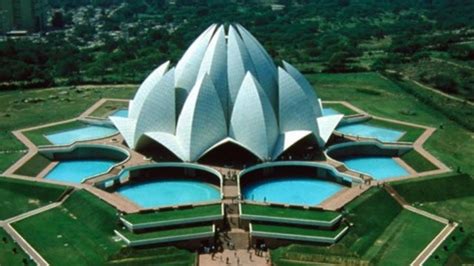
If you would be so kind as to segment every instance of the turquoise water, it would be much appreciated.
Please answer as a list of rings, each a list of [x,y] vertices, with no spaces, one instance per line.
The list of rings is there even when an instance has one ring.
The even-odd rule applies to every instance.
[[[120,109],[116,111],[111,114],[111,116],[126,117],[128,117],[128,109]]]
[[[220,200],[220,192],[218,188],[212,185],[207,183],[189,179],[160,179],[152,181],[137,183],[120,187],[118,191],[120,194],[144,208],[161,207],[165,206],[189,204],[207,201]]]
[[[341,113],[332,108],[323,108],[323,116],[333,115],[340,114],[341,114]]]
[[[406,132],[396,130],[379,127],[374,126],[361,123],[357,123],[355,124],[351,124],[338,127],[336,130],[342,133],[354,136],[369,137],[375,138],[381,141],[388,142],[394,142],[398,140]]]
[[[102,173],[106,172],[111,166],[117,163],[116,161],[108,160],[73,160],[69,161],[62,161],[57,164],[44,178],[49,179],[74,183],[79,183],[85,178],[93,176]]]
[[[409,173],[400,165],[396,161],[389,157],[369,156],[371,157],[353,157],[341,160],[347,167],[353,170],[371,175],[371,176],[377,180],[380,180],[388,178],[399,177],[409,175]]]
[[[343,186],[336,183],[305,177],[287,177],[285,178],[279,178],[263,180],[263,181],[248,185],[247,187],[242,188],[243,199],[265,202],[300,205],[317,205],[341,190]]]
[[[88,140],[97,139],[113,135],[118,131],[114,128],[101,126],[89,125],[84,127],[68,130],[44,136],[52,143],[56,145],[65,145],[73,143],[77,141],[81,141]]]

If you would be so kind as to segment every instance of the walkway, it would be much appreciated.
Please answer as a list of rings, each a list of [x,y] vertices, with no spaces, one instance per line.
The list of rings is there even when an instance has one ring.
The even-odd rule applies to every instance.
[[[199,257],[199,265],[206,266],[225,266],[223,265],[232,266],[250,266],[248,265],[257,266],[264,266],[271,265],[269,258],[269,255],[266,251],[258,256],[256,255],[254,250],[240,249],[235,250],[225,250],[221,253],[217,253],[213,256],[212,254],[201,254]]]

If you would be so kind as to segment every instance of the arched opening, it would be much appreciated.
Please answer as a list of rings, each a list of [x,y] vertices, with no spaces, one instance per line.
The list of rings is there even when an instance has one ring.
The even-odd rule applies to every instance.
[[[315,161],[324,161],[325,157],[323,152],[319,146],[315,136],[313,134],[309,134],[309,135],[300,140],[293,145],[278,156],[277,160],[294,160]]]
[[[145,135],[143,135],[139,140],[136,146],[136,151],[153,160],[157,162],[181,162],[181,159],[179,158],[172,152],[164,146]]]
[[[232,141],[227,141],[209,151],[201,157],[198,161],[199,163],[211,165],[216,166],[224,166],[241,169],[250,165],[252,165],[260,162],[260,159],[252,153],[243,147]]]

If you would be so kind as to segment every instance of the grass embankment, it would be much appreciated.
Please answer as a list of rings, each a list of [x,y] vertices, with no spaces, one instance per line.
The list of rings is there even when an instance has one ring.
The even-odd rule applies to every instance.
[[[0,173],[4,172],[5,171],[12,165],[17,161],[23,156],[26,154],[22,151],[14,151],[12,152],[11,152],[0,154]]]
[[[306,76],[318,90],[318,95],[324,100],[345,100],[373,115],[439,128],[427,141],[424,146],[427,150],[453,169],[459,167],[463,171],[474,175],[474,165],[471,160],[474,156],[474,143],[472,139],[472,133],[428,103],[422,102],[416,97],[393,82],[376,73],[351,73],[347,74],[315,74]],[[466,105],[457,107],[464,113],[465,118],[474,116],[466,114],[473,108]],[[365,88],[378,91],[378,94],[370,94],[360,91]],[[434,92],[418,89],[428,96],[437,97]],[[439,99],[439,103],[444,103],[444,99]]]
[[[33,261],[29,259],[29,257],[21,248],[18,244],[16,244],[3,228],[0,228],[0,265],[36,265]]]
[[[120,230],[119,232],[130,241],[154,239],[160,239],[172,237],[177,237],[182,236],[193,235],[205,233],[213,233],[213,225],[207,225],[205,226],[186,227],[180,228],[176,228],[164,230],[155,231],[142,233],[133,233],[127,230]]]
[[[115,111],[116,111],[120,109],[124,109],[128,108],[129,104],[129,102],[128,102],[108,100],[98,108],[92,113],[89,115],[93,117],[105,118]]]
[[[328,222],[333,220],[341,214],[339,213],[330,211],[310,210],[291,208],[282,207],[276,206],[267,206],[251,204],[241,204],[242,214],[247,215],[261,216],[265,216],[279,218],[286,218],[302,220],[322,221],[326,221]]]
[[[428,171],[435,170],[438,168],[419,153],[415,150],[413,149],[406,153],[401,156],[400,157],[400,158],[418,173]]]
[[[444,225],[405,210],[386,192],[378,188],[373,188],[346,206],[347,218],[353,225],[346,234],[337,244],[327,247],[323,247],[304,245],[292,245],[272,251],[272,258],[276,265],[306,265],[306,263],[325,263],[354,264],[377,263],[381,265],[390,265],[397,264],[397,258],[403,258],[403,264],[409,264],[439,232]]]
[[[51,162],[48,158],[44,156],[40,153],[37,153],[29,160],[18,169],[15,172],[15,174],[33,177],[37,176],[40,172],[46,168]]]
[[[407,142],[414,142],[422,135],[425,130],[426,129],[395,123],[391,122],[377,119],[372,119],[367,122],[367,124],[391,129],[397,130],[405,132],[398,141]]]
[[[62,206],[39,214],[13,224],[16,230],[52,265],[102,265],[108,263],[123,265],[129,263],[157,263],[162,260],[172,262],[166,258],[182,259],[184,264],[189,265],[189,261],[193,260],[195,255],[190,253],[183,257],[183,252],[176,249],[150,249],[145,251],[139,250],[122,249],[122,243],[116,241],[113,231],[116,227],[118,219],[114,208],[86,191],[77,191],[72,194]]]
[[[210,205],[199,206],[195,207],[186,209],[176,209],[161,211],[150,213],[139,213],[126,215],[122,218],[133,224],[138,224],[157,221],[162,222],[174,220],[185,220],[191,218],[222,215],[222,208],[221,204],[214,204]]]
[[[298,236],[317,237],[334,238],[346,228],[346,226],[340,226],[337,230],[333,231],[327,230],[322,230],[318,229],[301,227],[289,226],[269,224],[264,224],[252,223],[252,230],[255,232],[259,232],[270,233],[290,235]]]
[[[0,96],[0,100],[3,104],[0,107],[0,147],[0,151],[16,152],[25,149],[24,145],[14,137],[11,131],[53,122],[70,119],[78,116],[93,104],[102,98],[111,97],[115,98],[130,99],[135,93],[136,89],[130,89],[129,87],[119,88],[110,88],[106,86],[98,86],[97,88],[89,89],[73,89],[61,88],[47,89],[27,90],[5,91]],[[2,156],[0,158],[0,169],[6,169],[12,162],[15,157],[19,158],[20,156]]]
[[[40,207],[55,201],[64,193],[67,187],[55,185],[22,180],[10,178],[0,177],[0,200],[1,204],[0,213],[0,221]]]
[[[338,112],[347,116],[349,115],[353,115],[358,114],[357,112],[350,108],[342,104],[338,103],[324,103],[323,106],[325,108],[331,108]]]
[[[447,263],[451,265],[470,264],[474,263],[474,217],[471,212],[474,208],[474,179],[466,174],[447,174],[439,176],[396,182],[393,186],[409,203],[416,204],[417,207],[436,214],[459,223],[462,230],[459,228],[451,235],[431,257],[428,265],[443,265]],[[447,250],[443,247],[446,246]]]
[[[87,125],[78,121],[74,121],[72,122],[66,123],[48,127],[34,130],[30,131],[24,132],[24,135],[32,142],[36,145],[38,146],[43,145],[51,145],[52,143],[47,139],[45,135],[56,133],[62,131],[84,127]]]

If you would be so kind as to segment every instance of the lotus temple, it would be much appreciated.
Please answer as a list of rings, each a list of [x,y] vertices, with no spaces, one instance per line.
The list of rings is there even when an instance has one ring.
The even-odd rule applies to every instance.
[[[132,100],[103,98],[75,119],[19,130],[12,133],[28,147],[28,153],[5,172],[6,176],[29,179],[52,184],[65,184],[75,189],[84,189],[117,209],[118,224],[113,233],[123,245],[134,247],[169,245],[193,249],[215,246],[225,249],[270,248],[296,243],[331,245],[342,239],[352,226],[344,217],[344,206],[361,195],[372,186],[383,186],[386,181],[416,177],[447,171],[447,167],[423,149],[422,145],[432,132],[431,128],[371,115],[346,101],[326,102],[318,96],[318,92],[296,67],[285,61],[277,64],[253,35],[239,24],[225,26],[216,24],[209,27],[193,42],[178,62],[164,62],[151,72],[139,87]],[[432,162],[436,169],[419,172],[403,157],[414,153]],[[407,132],[407,128],[420,131],[420,137],[413,139]],[[112,102],[115,108],[108,108]]]

